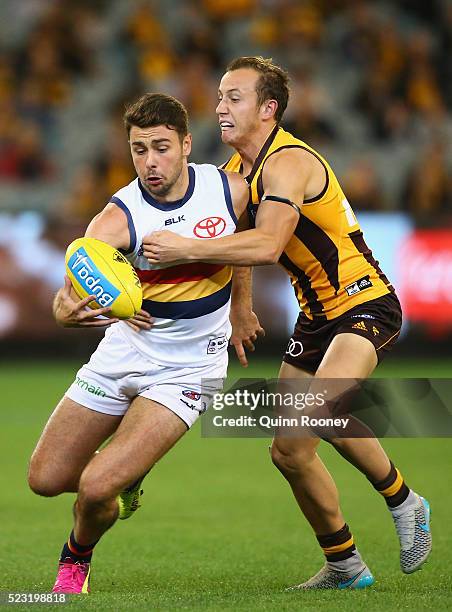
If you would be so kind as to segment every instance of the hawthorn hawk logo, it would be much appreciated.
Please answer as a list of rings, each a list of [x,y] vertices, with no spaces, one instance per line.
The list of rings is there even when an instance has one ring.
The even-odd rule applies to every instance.
[[[226,227],[226,223],[224,219],[220,217],[214,217],[206,218],[198,222],[194,228],[193,233],[199,238],[211,238],[216,237],[223,233]]]

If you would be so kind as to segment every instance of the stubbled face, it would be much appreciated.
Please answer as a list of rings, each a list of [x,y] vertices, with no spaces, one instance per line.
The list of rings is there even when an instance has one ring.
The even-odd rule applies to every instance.
[[[245,144],[251,133],[259,127],[260,110],[258,105],[256,87],[259,75],[255,70],[248,68],[241,68],[224,74],[221,80],[218,93],[219,101],[216,111],[221,131],[222,142],[235,147]]]
[[[140,128],[136,126],[132,126],[130,131],[129,140],[133,163],[138,176],[143,186],[152,197],[163,200],[172,198],[172,193],[176,193],[183,180],[183,169],[186,164],[188,156],[191,150],[191,136],[187,135],[181,143],[178,133],[164,125],[145,128]]]

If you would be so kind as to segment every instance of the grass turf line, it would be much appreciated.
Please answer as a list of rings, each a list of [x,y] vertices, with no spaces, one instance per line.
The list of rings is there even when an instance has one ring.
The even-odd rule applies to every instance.
[[[451,563],[449,514],[451,505],[452,444],[450,440],[384,440],[384,446],[405,475],[407,482],[429,499],[433,508],[434,551],[426,568],[411,576],[402,575],[398,567],[398,545],[392,522],[384,504],[363,477],[324,443],[320,454],[338,483],[343,510],[362,554],[377,578],[376,586],[363,592],[285,593],[284,588],[307,578],[320,568],[323,558],[283,479],[271,465],[267,450],[268,440],[201,439],[198,425],[162,460],[145,481],[144,505],[133,519],[117,524],[104,538],[95,553],[93,564],[92,596],[69,603],[66,609],[121,610],[135,609],[152,610],[340,610],[450,609],[452,590],[449,568]],[[75,364],[54,363],[28,364],[4,364],[0,367],[1,401],[1,515],[2,533],[0,590],[11,592],[47,592],[53,583],[59,551],[71,527],[72,494],[50,499],[36,497],[26,487],[27,460],[45,421],[74,374]],[[274,376],[279,364],[262,362],[245,371],[233,371],[232,376]],[[425,362],[416,368],[416,376],[439,376],[442,367],[445,375],[448,364]],[[414,371],[413,364],[393,363],[388,375],[407,376]],[[32,608],[15,606],[16,610]],[[389,369],[390,359],[383,366]]]

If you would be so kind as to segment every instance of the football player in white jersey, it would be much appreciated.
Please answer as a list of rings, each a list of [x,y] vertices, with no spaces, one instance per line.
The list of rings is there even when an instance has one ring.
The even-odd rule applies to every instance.
[[[83,366],[48,421],[30,461],[29,486],[38,495],[55,496],[65,492],[78,493],[74,508],[74,526],[62,550],[54,592],[89,593],[90,566],[93,549],[103,534],[120,518],[127,518],[137,508],[143,475],[177,442],[207,407],[209,392],[214,393],[226,375],[228,342],[231,332],[229,318],[232,270],[230,266],[205,264],[165,267],[151,266],[142,255],[141,240],[145,234],[168,226],[185,236],[194,235],[208,239],[233,233],[248,201],[248,186],[238,174],[229,174],[210,165],[187,164],[191,146],[186,109],[177,99],[160,94],[147,94],[128,107],[124,117],[137,178],[118,192],[88,226],[86,235],[102,240],[123,251],[140,276],[143,288],[143,309],[129,322],[97,318],[110,313],[108,307],[90,311],[85,308],[92,296],[78,301],[68,279],[54,300],[54,317],[63,326],[88,327],[107,325],[106,334],[88,363]],[[241,362],[245,361],[243,344],[249,347],[261,329],[255,316],[235,311],[239,328],[234,339]],[[217,379],[210,388],[201,390],[201,378]],[[99,452],[95,451],[111,436],[111,441]]]

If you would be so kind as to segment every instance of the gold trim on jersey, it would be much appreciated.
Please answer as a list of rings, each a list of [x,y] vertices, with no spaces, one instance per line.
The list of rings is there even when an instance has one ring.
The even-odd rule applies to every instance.
[[[153,300],[159,302],[172,302],[196,300],[210,295],[218,291],[228,284],[232,278],[232,268],[225,265],[222,269],[208,277],[192,281],[188,280],[175,283],[154,283],[142,282],[143,298]]]

